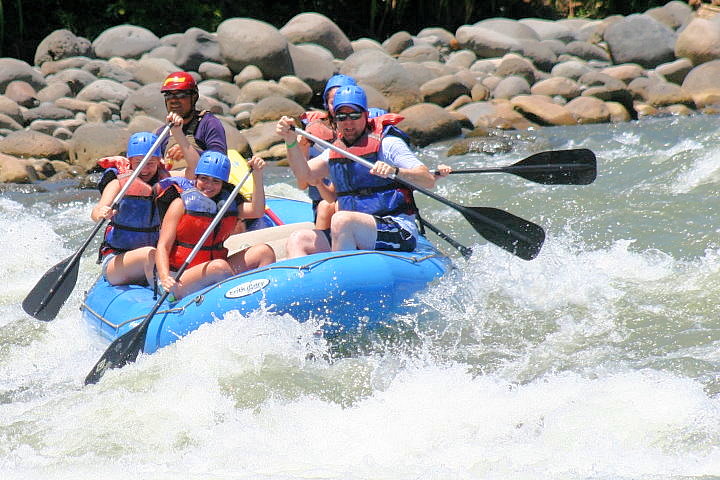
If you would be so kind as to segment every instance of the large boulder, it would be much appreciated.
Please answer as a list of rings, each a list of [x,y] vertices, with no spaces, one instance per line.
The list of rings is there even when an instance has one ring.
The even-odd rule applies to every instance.
[[[73,68],[68,68],[48,77],[48,83],[60,82],[65,83],[70,89],[74,96],[84,88],[99,79],[95,75],[83,69]]]
[[[252,152],[257,153],[268,149],[275,144],[282,142],[282,138],[275,133],[275,129],[277,122],[273,121],[274,122],[265,122],[259,123],[250,128],[245,130],[242,132],[249,144]]]
[[[700,108],[712,104],[720,103],[720,60],[715,60],[702,64],[692,69],[685,78],[682,84],[683,89],[692,96],[693,100],[699,109]]]
[[[185,32],[180,39],[175,48],[175,52],[174,63],[184,70],[197,71],[202,63],[208,61],[218,63],[222,63],[219,44],[217,39],[217,35],[210,33],[196,27],[192,27]]]
[[[534,18],[533,18],[519,20],[520,23],[534,30],[540,40],[559,40],[564,43],[568,43],[577,39],[577,35],[575,31],[566,25],[554,21]]]
[[[117,61],[112,63],[109,61],[101,59],[88,61],[82,68],[82,69],[94,75],[99,79],[101,78],[115,81],[121,83],[134,80],[135,79],[132,73],[126,69],[127,65],[119,65]],[[125,62],[125,60],[117,57],[114,60]]]
[[[162,83],[169,74],[180,70],[177,66],[167,59],[163,58],[151,57],[146,56],[141,59],[133,63],[127,67],[137,81],[144,85],[155,83]]]
[[[470,89],[455,75],[447,75],[429,81],[423,84],[420,89],[422,95],[425,102],[437,104],[444,107],[452,103],[457,98],[462,95],[470,95]]]
[[[11,133],[4,138],[0,139],[0,152],[13,156],[21,158],[45,158],[57,160],[64,160],[68,158],[68,147],[66,143],[49,135],[32,130],[22,130]]]
[[[646,97],[650,105],[657,107],[661,107],[680,104],[692,107],[696,107],[690,94],[677,84],[666,82],[655,82],[648,86],[646,93]]]
[[[106,101],[120,105],[125,101],[132,91],[122,84],[112,80],[104,79],[99,79],[82,89],[78,94],[76,99],[94,102]]]
[[[4,114],[8,116],[17,122],[23,122],[23,117],[22,112],[20,106],[14,101],[4,95],[0,95],[0,114]]]
[[[262,99],[252,110],[250,120],[251,125],[255,125],[262,122],[276,121],[283,116],[288,116],[298,118],[305,110],[301,105],[285,97],[272,96]]]
[[[329,61],[321,52],[311,45],[294,45],[290,44],[289,49],[295,75],[306,83],[315,92],[322,92],[327,81],[335,72],[335,68],[331,60]]]
[[[695,65],[697,65],[720,58],[720,23],[716,20],[710,20],[702,18],[694,18],[678,36],[674,51],[676,56],[680,58],[684,57],[689,59]]]
[[[34,65],[40,65],[47,61],[55,61],[75,56],[82,55],[81,47],[82,43],[75,34],[70,31],[65,29],[56,30],[42,40],[36,50],[34,61]]]
[[[74,118],[74,113],[70,110],[58,107],[51,103],[44,103],[35,108],[28,109],[23,112],[24,123],[27,124],[35,120],[41,119],[52,120],[58,120]]]
[[[604,39],[607,43],[613,60],[615,64],[628,63],[636,63],[646,68],[652,68],[675,59],[674,51],[676,38],[676,34],[673,30],[647,15],[635,14],[619,20],[608,26],[604,33]]]
[[[580,84],[568,78],[560,77],[551,77],[544,80],[539,81],[532,86],[530,92],[534,95],[545,95],[550,97],[561,96],[566,99],[569,100],[579,96],[582,91]]]
[[[218,27],[217,34],[222,59],[233,72],[239,72],[249,65],[256,65],[263,73],[266,78],[277,78],[294,73],[286,37],[270,24],[249,18],[232,18],[222,22]]]
[[[229,105],[235,104],[240,93],[241,89],[233,83],[219,80],[206,80],[198,84],[199,91],[201,95],[205,95],[218,100]]]
[[[539,126],[532,122],[515,110],[509,101],[505,100],[494,100],[489,102],[482,101],[470,103],[458,108],[457,112],[467,117],[474,127],[508,129],[516,129],[523,130]]]
[[[517,51],[521,48],[518,39],[512,37],[501,32],[478,26],[473,26],[465,25],[458,28],[456,35],[457,40],[460,48],[472,50],[479,58],[489,58],[500,57],[513,51]]]
[[[2,154],[0,154],[0,183],[31,183],[39,179],[34,169],[27,160],[19,159],[13,156]]]
[[[284,26],[280,29],[280,33],[283,34],[292,44],[311,43],[320,45],[328,49],[333,54],[335,58],[344,59],[353,53],[352,45],[350,41],[343,31],[331,20],[327,17],[319,13],[311,12],[309,13],[302,13],[295,16]]]
[[[131,92],[122,104],[120,111],[120,118],[127,122],[137,115],[146,115],[161,121],[164,121],[168,111],[165,107],[165,101],[160,93],[160,83],[152,83]]]
[[[41,73],[46,76],[54,74],[66,69],[75,68],[82,68],[87,62],[91,60],[89,57],[83,56],[76,56],[54,61],[50,60],[44,61],[40,67]]]
[[[517,40],[523,39],[536,40],[540,40],[540,37],[534,29],[516,20],[505,18],[491,18],[477,22],[474,26],[485,28],[508,36]]]
[[[570,125],[576,124],[575,118],[565,107],[556,104],[548,97],[537,95],[521,95],[509,100],[514,109],[519,112],[531,121],[543,126]]]
[[[113,57],[132,58],[140,58],[143,54],[152,50],[160,45],[160,40],[156,35],[146,28],[130,25],[119,25],[108,29],[104,31],[93,41],[92,46],[96,56],[100,58],[108,59]]]
[[[564,108],[571,113],[579,124],[602,123],[609,121],[610,117],[610,110],[604,101],[594,97],[578,97],[567,103]]]
[[[439,51],[434,47],[430,45],[416,45],[408,48],[401,53],[398,57],[398,61],[403,62],[413,62],[420,63],[428,61],[435,62],[439,61],[440,57]]]
[[[607,51],[594,44],[584,41],[575,41],[568,43],[565,47],[565,53],[586,61],[595,60],[610,62],[610,56]]]
[[[0,92],[4,93],[8,84],[16,80],[28,82],[36,91],[47,85],[46,81],[40,72],[23,61],[11,58],[0,58]]]
[[[256,103],[265,98],[273,96],[279,96],[291,99],[295,98],[295,93],[289,89],[278,84],[274,81],[258,80],[254,80],[243,85],[237,98],[235,103]]]
[[[353,77],[358,81],[372,86],[385,96],[390,104],[390,109],[396,112],[422,101],[422,97],[418,86],[415,81],[402,66],[399,62],[383,52],[375,50],[363,50],[353,54],[346,59],[339,72]]]
[[[97,160],[104,157],[123,154],[126,150],[129,133],[127,129],[113,125],[102,123],[87,123],[76,130],[70,143],[69,156],[69,160],[71,164],[76,165],[87,171],[89,171],[97,167]]]
[[[408,134],[413,144],[420,146],[425,146],[435,142],[459,136],[462,130],[459,122],[448,112],[444,109],[434,104],[424,103],[415,105],[401,111],[399,114],[405,117],[403,121],[398,124],[398,127]]]

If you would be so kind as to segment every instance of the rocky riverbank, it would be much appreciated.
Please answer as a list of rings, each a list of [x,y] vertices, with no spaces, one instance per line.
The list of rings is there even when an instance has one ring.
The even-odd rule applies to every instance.
[[[450,31],[429,27],[417,33],[397,32],[381,44],[368,38],[350,40],[330,19],[315,13],[301,13],[281,28],[248,18],[225,19],[214,33],[195,28],[161,38],[141,27],[125,25],[110,28],[91,41],[64,29],[53,32],[38,45],[33,66],[14,58],[0,58],[0,182],[23,183],[82,175],[93,169],[98,158],[123,153],[128,136],[136,131],[157,129],[165,117],[165,108],[158,86],[168,73],[179,70],[196,71],[201,96],[198,106],[216,113],[224,122],[229,146],[248,156],[253,152],[273,161],[285,158],[285,145],[274,133],[275,121],[282,115],[296,116],[319,103],[319,93],[330,76],[338,72],[351,75],[367,90],[370,105],[398,112],[407,117],[400,125],[418,146],[458,137],[453,153],[485,148],[476,135],[492,135],[496,131],[559,125],[629,121],[643,116],[718,113],[720,102],[720,20],[698,17],[685,2],[675,1],[641,14],[597,20],[488,19]],[[460,139],[472,133],[473,141]]]

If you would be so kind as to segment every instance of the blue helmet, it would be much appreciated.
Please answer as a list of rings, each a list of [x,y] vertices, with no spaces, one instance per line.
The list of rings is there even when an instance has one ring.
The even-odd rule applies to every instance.
[[[373,118],[378,117],[384,115],[388,113],[386,110],[380,108],[374,107],[372,107],[368,109],[368,118]]]
[[[366,93],[360,86],[354,85],[350,86],[346,86],[339,88],[335,95],[333,102],[333,109],[336,110],[343,106],[350,106],[363,111],[367,111],[368,109]]]
[[[195,171],[195,175],[204,175],[222,180],[222,181],[227,182],[230,176],[231,164],[230,159],[225,155],[219,152],[213,151],[205,151],[200,157]]]
[[[330,77],[327,82],[325,88],[323,92],[323,99],[324,107],[328,110],[327,97],[328,91],[333,88],[347,86],[352,85],[356,85],[355,79],[349,76],[342,74],[337,74]]]
[[[138,132],[130,136],[127,147],[127,157],[129,158],[137,156],[145,156],[153,145],[158,139],[157,135],[150,132]],[[158,146],[152,155],[155,156],[162,157],[160,146]]]

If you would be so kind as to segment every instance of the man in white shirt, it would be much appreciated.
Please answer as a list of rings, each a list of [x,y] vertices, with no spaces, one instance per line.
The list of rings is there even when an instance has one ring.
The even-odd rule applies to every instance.
[[[335,186],[339,211],[332,216],[330,230],[301,230],[292,234],[287,243],[288,256],[292,258],[318,252],[363,249],[414,251],[418,233],[414,214],[416,210],[410,189],[392,179],[393,175],[423,188],[434,188],[435,176],[419,161],[399,135],[404,135],[392,125],[402,118],[391,114],[369,119],[366,94],[360,86],[344,86],[337,90],[334,100],[334,119],[338,136],[335,145],[372,163],[371,169],[353,161],[330,149],[308,161],[297,146],[296,134],[291,128],[296,124],[291,117],[281,117],[275,130],[286,142],[288,150],[288,161],[299,182],[316,185],[328,176]]]

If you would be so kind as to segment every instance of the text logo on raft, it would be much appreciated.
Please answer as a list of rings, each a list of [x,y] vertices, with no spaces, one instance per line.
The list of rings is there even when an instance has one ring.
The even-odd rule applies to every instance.
[[[225,295],[226,298],[239,298],[253,294],[263,289],[270,283],[270,279],[257,279],[247,282],[243,283],[234,287],[226,292]]]

